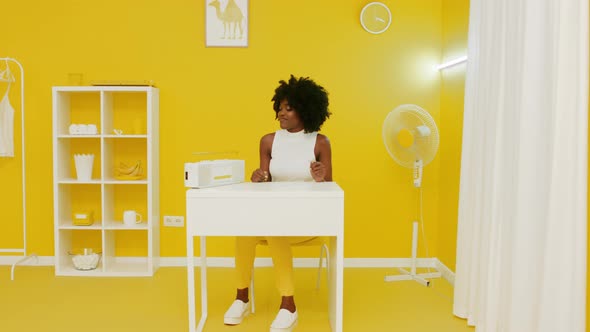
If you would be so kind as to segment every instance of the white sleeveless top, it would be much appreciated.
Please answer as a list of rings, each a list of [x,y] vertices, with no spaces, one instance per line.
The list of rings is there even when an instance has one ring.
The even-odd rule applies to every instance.
[[[14,109],[11,105],[8,96],[10,85],[0,103],[0,157],[14,157]]]
[[[310,163],[316,160],[314,151],[318,132],[304,133],[304,129],[295,133],[291,133],[284,129],[276,131],[273,142],[269,169],[273,182],[286,181],[313,181],[310,170]]]

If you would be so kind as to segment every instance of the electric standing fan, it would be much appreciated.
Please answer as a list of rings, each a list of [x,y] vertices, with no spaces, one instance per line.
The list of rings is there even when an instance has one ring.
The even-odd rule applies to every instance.
[[[402,166],[413,169],[413,185],[419,189],[419,218],[422,223],[422,191],[421,184],[423,167],[432,161],[437,152],[439,144],[439,135],[437,127],[433,119],[428,112],[416,105],[410,104],[405,104],[397,107],[387,115],[384,122],[382,132],[385,147],[392,158]],[[426,286],[430,285],[428,278],[437,278],[441,276],[440,272],[416,273],[418,238],[418,220],[413,220],[412,253],[410,269],[399,268],[401,274],[386,276],[384,281],[414,280]]]

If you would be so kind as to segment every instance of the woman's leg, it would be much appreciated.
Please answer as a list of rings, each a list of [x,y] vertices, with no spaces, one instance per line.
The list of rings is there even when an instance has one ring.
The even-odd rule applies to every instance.
[[[255,257],[256,246],[260,238],[256,237],[236,237],[235,255],[236,275],[237,294],[236,298],[246,303],[249,301],[248,290],[251,280],[253,265]]]
[[[255,257],[256,246],[261,238],[259,237],[236,237],[235,255],[237,292],[236,297],[232,304],[224,314],[224,324],[229,325],[237,325],[241,323],[245,317],[249,315],[251,306],[249,303],[249,299],[248,288],[251,281],[253,265]]]
[[[277,285],[279,292],[282,298],[281,309],[286,309],[291,312],[295,312],[296,308],[294,300],[293,261],[291,246],[288,238],[284,237],[266,237],[269,247],[275,269]]]

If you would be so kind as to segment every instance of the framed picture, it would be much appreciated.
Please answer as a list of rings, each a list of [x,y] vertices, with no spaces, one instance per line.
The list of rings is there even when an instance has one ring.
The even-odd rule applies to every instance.
[[[248,47],[248,0],[205,0],[205,15],[206,47]]]

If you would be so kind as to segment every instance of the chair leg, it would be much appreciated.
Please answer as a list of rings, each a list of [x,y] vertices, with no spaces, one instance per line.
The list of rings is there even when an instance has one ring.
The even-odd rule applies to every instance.
[[[250,291],[251,310],[252,315],[253,314],[255,313],[255,300],[254,281],[254,270],[253,268],[251,276]]]
[[[316,283],[316,291],[319,290],[321,277],[322,260],[324,248],[323,249],[323,245],[320,250],[320,254],[319,257],[317,274]]]
[[[326,244],[322,244],[320,251],[319,262],[317,277],[316,284],[316,290],[319,290],[320,286],[321,277],[322,259],[323,258],[325,253],[325,259],[327,271],[327,275],[329,276],[330,261],[329,252],[328,248]]]
[[[325,250],[325,255],[326,259],[325,260],[326,264],[327,276],[331,275],[330,274],[330,255],[328,247],[326,244],[324,244],[322,245]]]

